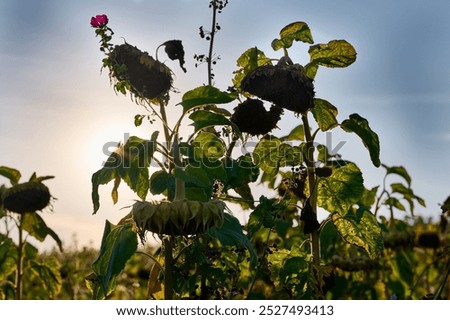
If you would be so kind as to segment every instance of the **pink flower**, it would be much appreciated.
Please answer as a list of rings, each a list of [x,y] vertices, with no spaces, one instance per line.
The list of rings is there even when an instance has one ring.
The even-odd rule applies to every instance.
[[[108,21],[109,21],[107,16],[103,14],[104,15],[96,15],[96,16],[91,18],[91,26],[95,28],[99,28],[102,27],[108,23]]]

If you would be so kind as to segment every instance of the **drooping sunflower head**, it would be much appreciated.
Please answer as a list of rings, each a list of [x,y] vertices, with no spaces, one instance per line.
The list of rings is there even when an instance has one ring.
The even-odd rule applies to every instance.
[[[31,181],[25,183],[17,184],[6,190],[3,195],[3,204],[4,208],[12,212],[21,214],[35,212],[43,209],[49,205],[51,199],[51,195],[49,190],[47,186],[40,182]]]
[[[254,69],[245,76],[241,83],[241,89],[264,100],[272,102],[278,106],[292,111],[296,113],[304,113],[313,106],[314,88],[312,80],[305,75],[300,66],[288,64],[279,64],[274,66],[270,65],[261,66]]]
[[[108,57],[108,63],[110,67],[110,77],[116,81],[116,83],[124,82],[129,84],[128,90],[137,98],[146,98],[152,100],[160,100],[158,99],[168,100],[168,94],[172,86],[173,81],[172,72],[166,65],[156,60],[148,54],[129,44],[116,45]]]
[[[281,117],[283,109],[273,104],[269,111],[266,110],[262,101],[257,99],[247,99],[247,100],[239,104],[234,110],[231,121],[236,124],[241,132],[249,133],[251,135],[264,135],[276,128],[277,124]]]
[[[142,239],[146,231],[158,234],[172,235],[174,236],[200,234],[205,232],[212,227],[219,227],[223,224],[224,220],[225,203],[219,200],[211,200],[207,202],[188,200],[184,199],[171,202],[164,201],[158,202],[136,202],[132,210],[132,216]]]

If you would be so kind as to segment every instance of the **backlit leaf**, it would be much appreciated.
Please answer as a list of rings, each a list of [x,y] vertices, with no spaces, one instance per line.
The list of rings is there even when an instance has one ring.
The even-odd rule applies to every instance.
[[[0,166],[0,175],[9,179],[11,184],[13,185],[18,183],[21,177],[21,175],[20,171],[16,170],[16,169],[4,166]]]
[[[98,210],[100,205],[98,189],[100,185],[106,184],[113,180],[115,181],[111,195],[114,203],[118,201],[118,193],[119,179],[123,180],[141,199],[145,199],[149,188],[149,174],[148,169],[156,149],[156,142],[159,132],[157,131],[152,134],[151,140],[147,140],[134,136],[129,137],[128,141],[123,145],[119,145],[117,149],[109,156],[103,167],[92,175],[92,200],[94,208],[94,215]]]
[[[303,157],[303,151],[302,147],[292,146],[286,143],[282,143],[280,139],[270,136],[267,138],[261,139],[256,146],[253,152],[253,157],[255,164],[267,174],[274,177],[277,173],[280,167],[287,166],[295,166],[301,164]]]
[[[347,242],[360,248],[364,249],[370,258],[374,259],[380,254],[384,247],[383,244],[383,239],[381,229],[374,215],[369,210],[360,210],[360,211],[343,215],[337,212],[332,213],[332,221],[342,238]]]
[[[294,22],[284,27],[280,32],[280,39],[276,39],[272,41],[272,47],[274,50],[278,50],[282,48],[290,48],[294,41],[300,41],[311,44],[313,43],[313,40],[309,26],[304,22]]]
[[[351,44],[344,40],[333,40],[326,44],[318,44],[310,47],[309,51],[310,59],[310,63],[327,67],[346,67],[352,64],[356,59],[356,51]]]
[[[404,166],[395,166],[389,167],[384,164],[381,165],[386,169],[386,175],[393,174],[394,174],[398,175],[402,177],[407,181],[409,187],[411,184],[411,178]]]
[[[46,224],[40,215],[34,212],[35,213],[27,213],[22,216],[22,229],[29,233],[32,236],[41,242],[45,240],[47,236],[52,237],[56,242],[60,250],[62,251],[62,243],[58,235],[50,228]]]
[[[115,279],[121,272],[124,268],[126,263],[135,252],[137,248],[137,236],[133,229],[132,224],[116,225],[111,224],[109,221],[106,221],[100,252],[98,257],[92,266],[101,290],[98,290],[98,295],[96,298],[106,297],[114,287]]]
[[[226,150],[224,142],[214,134],[210,132],[202,132],[195,138],[193,142],[194,150],[196,157],[196,159],[200,159],[205,158],[211,161],[220,158],[224,155]]]
[[[397,198],[393,197],[389,197],[389,198],[385,200],[385,204],[396,208],[399,210],[404,211],[406,211],[406,209],[401,202]]]
[[[331,176],[325,179],[319,180],[318,190],[317,205],[331,213],[336,212],[343,214],[347,213],[351,206],[357,203],[363,194],[364,191],[363,178],[360,170],[353,162],[341,167],[334,168]]]
[[[286,136],[282,138],[279,138],[283,141],[287,141],[296,140],[304,141],[305,140],[304,127],[303,125],[298,125],[298,126],[291,130],[291,132]]]
[[[10,274],[14,273],[17,267],[17,248],[13,241],[9,238],[2,234],[0,234],[0,281],[4,281]]]
[[[314,101],[314,106],[312,110],[313,115],[321,131],[326,131],[331,129],[337,126],[338,122],[336,118],[338,112],[337,108],[327,101],[322,99],[317,99],[317,97]]]
[[[31,271],[37,275],[39,280],[41,284],[47,292],[50,298],[54,298],[60,291],[62,286],[62,280],[61,275],[59,270],[61,266],[59,261],[55,257],[51,257],[47,259],[42,263],[31,259],[30,263]]]
[[[341,127],[344,131],[349,132],[353,132],[358,135],[361,139],[364,145],[368,150],[373,164],[377,167],[381,166],[380,157],[380,144],[378,136],[370,127],[368,121],[364,118],[357,114],[350,114],[349,119],[342,121]]]
[[[232,123],[225,116],[210,111],[204,110],[200,110],[193,112],[189,117],[190,119],[194,121],[194,123],[193,124],[196,132],[202,129],[213,126],[220,125],[232,125]]]
[[[271,59],[265,56],[264,52],[255,47],[247,50],[238,58],[237,62],[238,70],[233,72],[235,76],[232,81],[235,88],[239,89],[241,85],[243,79],[249,72],[258,67],[266,65],[272,65]]]
[[[240,221],[229,213],[224,213],[224,221],[223,225],[219,228],[212,228],[208,230],[208,234],[215,238],[219,240],[223,246],[245,246],[249,252],[250,256],[250,263],[253,268],[256,264],[257,260],[257,254],[250,241],[244,233],[241,225]]]
[[[185,93],[182,98],[182,102],[180,103],[183,107],[184,112],[185,112],[195,107],[212,104],[221,104],[228,103],[236,99],[236,95],[230,93],[221,91],[213,86],[208,85],[204,85],[196,88]]]

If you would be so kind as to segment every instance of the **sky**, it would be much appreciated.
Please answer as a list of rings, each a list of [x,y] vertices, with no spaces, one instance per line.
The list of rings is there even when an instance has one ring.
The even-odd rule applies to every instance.
[[[185,48],[187,73],[180,72],[177,62],[167,61],[167,65],[176,73],[174,85],[181,93],[208,82],[206,65],[195,68],[193,55],[207,52],[209,44],[198,36],[199,26],[209,29],[211,12],[207,0],[84,0],[72,1],[40,0],[1,0],[0,8],[0,164],[21,170],[24,182],[35,172],[39,175],[52,175],[56,178],[46,182],[55,198],[52,211],[44,211],[43,216],[48,225],[58,233],[66,246],[72,245],[75,237],[79,245],[99,245],[105,220],[115,223],[128,213],[126,209],[137,197],[124,186],[119,189],[119,203],[114,206],[110,198],[111,184],[100,188],[101,206],[99,212],[93,217],[91,198],[91,177],[107,157],[106,146],[132,135],[148,138],[159,127],[147,125],[136,128],[133,123],[134,115],[146,112],[128,98],[114,93],[106,72],[100,73],[102,54],[89,18],[97,14],[107,14],[110,20],[109,25],[115,33],[112,43],[121,44],[125,40],[152,55],[159,44],[172,39],[182,39]],[[315,81],[316,96],[328,100],[339,109],[338,120],[343,121],[349,114],[357,113],[369,120],[371,128],[378,133],[381,144],[381,161],[389,166],[403,165],[412,176],[412,189],[427,202],[427,208],[419,207],[417,212],[426,217],[438,217],[440,204],[449,196],[450,125],[450,13],[447,0],[314,1],[290,0],[232,0],[218,18],[221,29],[216,38],[215,52],[221,57],[215,68],[215,85],[224,91],[230,85],[237,58],[248,48],[256,46],[272,58],[279,58],[281,53],[272,51],[270,44],[283,26],[295,21],[304,21],[310,26],[315,43],[324,43],[336,39],[345,39],[353,45],[358,53],[356,63],[345,69],[320,69]],[[367,152],[358,137],[333,129],[333,143],[345,142],[340,154],[360,165],[367,188],[381,184],[385,169],[373,167]],[[290,113],[285,113],[274,134],[282,136],[300,122]],[[308,45],[297,43],[289,53],[296,63],[306,64]],[[172,95],[169,114],[176,114],[181,95]],[[46,240],[41,246],[48,248],[55,244]],[[231,111],[234,105],[225,106]],[[8,181],[0,179],[0,184]]]

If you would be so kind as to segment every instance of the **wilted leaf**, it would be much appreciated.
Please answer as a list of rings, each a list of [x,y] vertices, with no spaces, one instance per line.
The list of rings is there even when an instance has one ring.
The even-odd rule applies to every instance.
[[[134,120],[134,124],[137,128],[138,127],[142,124],[143,119],[147,116],[143,115],[140,115],[138,114],[136,115],[135,116]]]
[[[337,211],[332,214],[332,220],[338,232],[345,241],[349,243],[365,250],[371,259],[375,259],[380,254],[384,247],[383,244],[383,239],[381,229],[374,215],[367,210],[361,210],[361,211],[344,215],[339,214]]]
[[[372,163],[377,167],[381,166],[380,157],[380,144],[378,136],[370,127],[368,121],[364,118],[357,114],[350,114],[349,119],[342,121],[341,127],[344,131],[349,132],[353,132],[359,136],[363,142],[364,146],[368,149]]]
[[[92,200],[94,207],[94,214],[98,211],[100,204],[98,190],[100,185],[106,184],[113,180],[115,181],[111,195],[114,203],[117,202],[118,196],[117,190],[121,179],[126,182],[129,187],[142,199],[145,199],[149,188],[149,174],[148,169],[156,149],[156,141],[159,132],[157,131],[152,134],[151,140],[146,140],[132,135],[124,145],[119,145],[117,150],[110,155],[102,168],[92,175]]]
[[[276,39],[272,41],[272,47],[274,50],[278,50],[282,48],[290,48],[294,41],[300,41],[311,44],[313,43],[313,40],[309,26],[304,22],[294,22],[284,27],[280,32],[280,39]]]
[[[8,179],[9,179],[11,184],[14,185],[18,183],[21,177],[21,175],[20,171],[16,170],[16,169],[4,166],[0,166],[0,175]]]
[[[351,44],[344,40],[333,40],[326,44],[318,44],[310,47],[309,51],[310,59],[310,63],[327,67],[346,67],[352,64],[356,59],[356,51]]]

